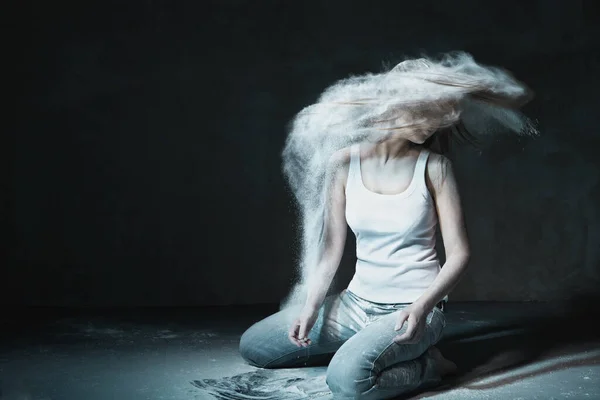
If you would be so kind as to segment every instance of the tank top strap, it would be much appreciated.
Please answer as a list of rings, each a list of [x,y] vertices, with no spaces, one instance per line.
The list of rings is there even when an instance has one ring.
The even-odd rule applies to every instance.
[[[358,172],[359,165],[358,163],[360,162],[359,157],[360,157],[359,146],[358,144],[354,144],[350,146],[350,161],[346,183],[346,191],[355,189],[357,172]]]
[[[351,162],[352,165],[356,164],[357,159],[359,156],[360,155],[359,150],[359,144],[352,144],[350,148]]]
[[[426,182],[425,178],[426,168],[427,163],[430,153],[428,149],[422,149],[418,157],[415,167],[414,175],[413,179],[414,179],[426,186]]]
[[[350,158],[349,177],[355,178],[359,168],[360,158],[360,149],[359,144],[353,144],[350,148]]]

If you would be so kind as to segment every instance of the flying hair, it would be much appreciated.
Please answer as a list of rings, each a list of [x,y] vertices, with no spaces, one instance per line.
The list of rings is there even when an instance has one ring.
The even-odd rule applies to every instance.
[[[330,161],[335,153],[354,144],[380,141],[399,131],[429,126],[435,118],[435,126],[442,131],[448,132],[451,139],[476,145],[483,136],[504,133],[532,136],[537,134],[534,123],[517,109],[532,99],[531,91],[504,69],[479,64],[466,52],[452,52],[435,59],[431,58],[408,59],[381,73],[370,73],[340,80],[324,90],[316,103],[302,109],[293,119],[283,151],[283,172],[296,201],[299,211],[301,234],[300,252],[297,265],[298,279],[288,296],[281,304],[282,308],[304,302],[309,284],[320,259],[324,243],[323,237],[328,188],[334,167]],[[397,120],[396,126],[381,129],[379,122]]]

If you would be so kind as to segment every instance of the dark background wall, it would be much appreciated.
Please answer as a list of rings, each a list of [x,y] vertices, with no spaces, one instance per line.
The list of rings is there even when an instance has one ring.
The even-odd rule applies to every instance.
[[[600,63],[599,18],[593,1],[389,1],[367,2],[333,1],[133,1],[73,2],[21,2],[14,37],[22,39],[19,71],[21,116],[17,132],[10,223],[15,239],[5,273],[2,303],[49,305],[205,305],[277,302],[286,294],[294,277],[296,222],[291,200],[279,169],[286,123],[333,81],[354,74],[381,70],[405,57],[464,49],[484,63],[504,66],[530,85],[538,95],[525,111],[539,120],[542,136],[534,141],[502,137],[481,152],[457,147],[451,155],[460,181],[473,252],[470,271],[452,295],[455,300],[545,300],[567,297],[596,287],[600,281],[600,185],[597,118]],[[351,239],[338,282],[341,286],[353,271]]]

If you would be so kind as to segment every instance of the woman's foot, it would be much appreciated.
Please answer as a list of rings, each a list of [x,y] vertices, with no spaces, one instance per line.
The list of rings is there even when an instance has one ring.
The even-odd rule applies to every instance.
[[[436,369],[442,378],[447,375],[456,373],[458,369],[457,365],[453,362],[445,358],[440,351],[440,350],[433,346],[428,349],[428,355],[434,360]]]

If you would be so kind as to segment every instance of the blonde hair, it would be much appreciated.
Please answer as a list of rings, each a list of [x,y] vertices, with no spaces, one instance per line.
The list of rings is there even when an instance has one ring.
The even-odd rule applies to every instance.
[[[453,52],[436,59],[424,58],[403,61],[390,70],[379,74],[367,74],[340,80],[325,90],[316,103],[303,109],[294,118],[283,152],[283,171],[299,207],[302,233],[301,252],[298,265],[300,278],[282,306],[304,302],[307,285],[320,258],[323,242],[324,217],[329,175],[329,161],[334,153],[355,143],[384,139],[397,130],[435,126],[460,140],[476,143],[478,136],[503,132],[531,135],[537,133],[531,121],[516,109],[531,98],[531,91],[508,72],[500,68],[480,65],[466,52]],[[392,129],[377,129],[377,122],[392,116],[400,123]]]

